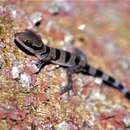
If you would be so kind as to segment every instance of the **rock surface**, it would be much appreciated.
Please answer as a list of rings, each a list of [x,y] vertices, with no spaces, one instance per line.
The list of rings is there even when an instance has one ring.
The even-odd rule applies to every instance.
[[[130,88],[130,79],[129,81],[130,73],[130,28],[130,1],[128,0],[123,1],[119,0],[115,1],[103,0],[43,0],[36,1],[26,0],[1,0],[0,3],[0,129],[3,130],[118,130],[124,130],[129,129],[130,125],[129,116],[130,118],[130,103],[117,91],[105,85],[98,79],[82,74],[73,74],[73,90],[60,96],[60,90],[67,84],[68,80],[66,70],[56,65],[51,64],[47,65],[37,74],[34,73],[36,68],[31,66],[38,60],[36,57],[27,55],[18,48],[16,46],[13,41],[14,35],[17,32],[23,31],[30,28],[36,31],[41,37],[46,44],[52,47],[64,49],[71,51],[75,48],[79,48],[87,55],[89,63],[98,68],[100,68],[120,81]]]

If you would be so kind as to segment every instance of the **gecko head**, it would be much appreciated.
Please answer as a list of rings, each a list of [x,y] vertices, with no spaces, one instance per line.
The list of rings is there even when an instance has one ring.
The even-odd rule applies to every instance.
[[[40,50],[42,49],[44,45],[41,39],[41,37],[31,30],[25,30],[24,32],[20,32],[15,34],[14,39],[15,44],[23,51],[26,53],[33,55],[35,55],[36,50]]]

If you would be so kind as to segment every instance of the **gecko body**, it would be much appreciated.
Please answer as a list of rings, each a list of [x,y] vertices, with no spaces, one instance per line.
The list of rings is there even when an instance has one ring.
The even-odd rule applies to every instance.
[[[78,55],[76,55],[67,51],[55,48],[50,47],[46,45],[42,42],[41,37],[34,32],[30,30],[25,30],[24,32],[20,32],[15,34],[15,36],[14,40],[17,46],[22,50],[28,54],[36,56],[40,59],[38,60],[42,60],[45,62],[50,63],[57,64],[63,67],[72,69],[73,71],[73,72],[86,74],[89,75],[96,77],[101,78],[104,83],[118,90],[124,94],[126,98],[130,100],[130,93],[127,88],[127,87],[124,86],[112,77],[106,74],[100,70],[95,68],[90,65]]]

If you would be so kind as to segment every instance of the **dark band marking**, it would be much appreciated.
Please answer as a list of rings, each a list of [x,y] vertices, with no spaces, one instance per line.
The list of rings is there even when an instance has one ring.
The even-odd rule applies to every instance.
[[[65,63],[66,63],[70,60],[71,54],[70,53],[66,51],[65,54]]]
[[[126,98],[130,100],[130,92],[127,92],[125,95]]]
[[[109,85],[114,87],[115,88],[116,88],[120,91],[122,92],[124,88],[124,86],[116,81],[113,77],[109,76],[108,80],[103,82],[105,82],[105,83]]]
[[[50,47],[46,46],[45,45],[43,50],[39,50],[38,54],[42,57],[40,58],[43,58],[45,60],[44,58],[47,58],[49,56],[50,52]]]
[[[55,59],[56,59],[56,49],[52,48],[49,49],[51,49],[50,52],[51,55],[50,56],[52,60]]]
[[[103,73],[102,71],[97,69],[96,72],[95,76],[98,77],[102,77]]]
[[[115,80],[113,77],[109,76],[108,81],[108,82],[112,84],[116,81]]]
[[[50,48],[46,46],[44,46],[44,49],[41,49],[35,52],[37,53],[41,56],[45,56],[43,55],[51,53],[50,52]]]
[[[43,51],[40,55],[42,56],[48,53]]]
[[[46,46],[45,54],[46,53],[47,54],[48,53],[49,55],[50,51],[50,47]]]
[[[107,80],[104,80],[103,78],[104,83],[110,86],[116,88],[114,87],[118,88],[117,84],[116,86],[115,83],[116,82],[115,79],[110,76],[109,76]]]
[[[59,61],[65,65],[66,64],[65,61],[65,53],[66,55],[65,51],[61,50],[60,51],[60,56]]]
[[[59,49],[55,49],[55,54],[56,52],[55,59],[53,56],[53,60],[58,60],[60,58],[60,54],[61,54]]]
[[[89,73],[90,65],[86,64],[83,68],[80,68],[80,69],[83,74],[86,74],[91,75]]]
[[[121,90],[120,91],[124,89],[124,86],[122,84],[118,84],[117,89]]]
[[[78,65],[80,61],[80,59],[77,55],[75,58],[75,62],[77,66]]]
[[[85,67],[86,71],[89,71],[90,67],[91,66],[87,65]]]
[[[58,60],[60,57],[60,50],[56,49],[56,59],[54,60]]]

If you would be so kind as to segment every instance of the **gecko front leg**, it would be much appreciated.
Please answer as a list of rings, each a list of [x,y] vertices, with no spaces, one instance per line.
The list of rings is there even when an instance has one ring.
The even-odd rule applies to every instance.
[[[36,70],[35,74],[38,74],[42,68],[48,64],[49,64],[49,62],[42,60],[37,61],[36,63],[34,63],[37,68],[37,72]]]

